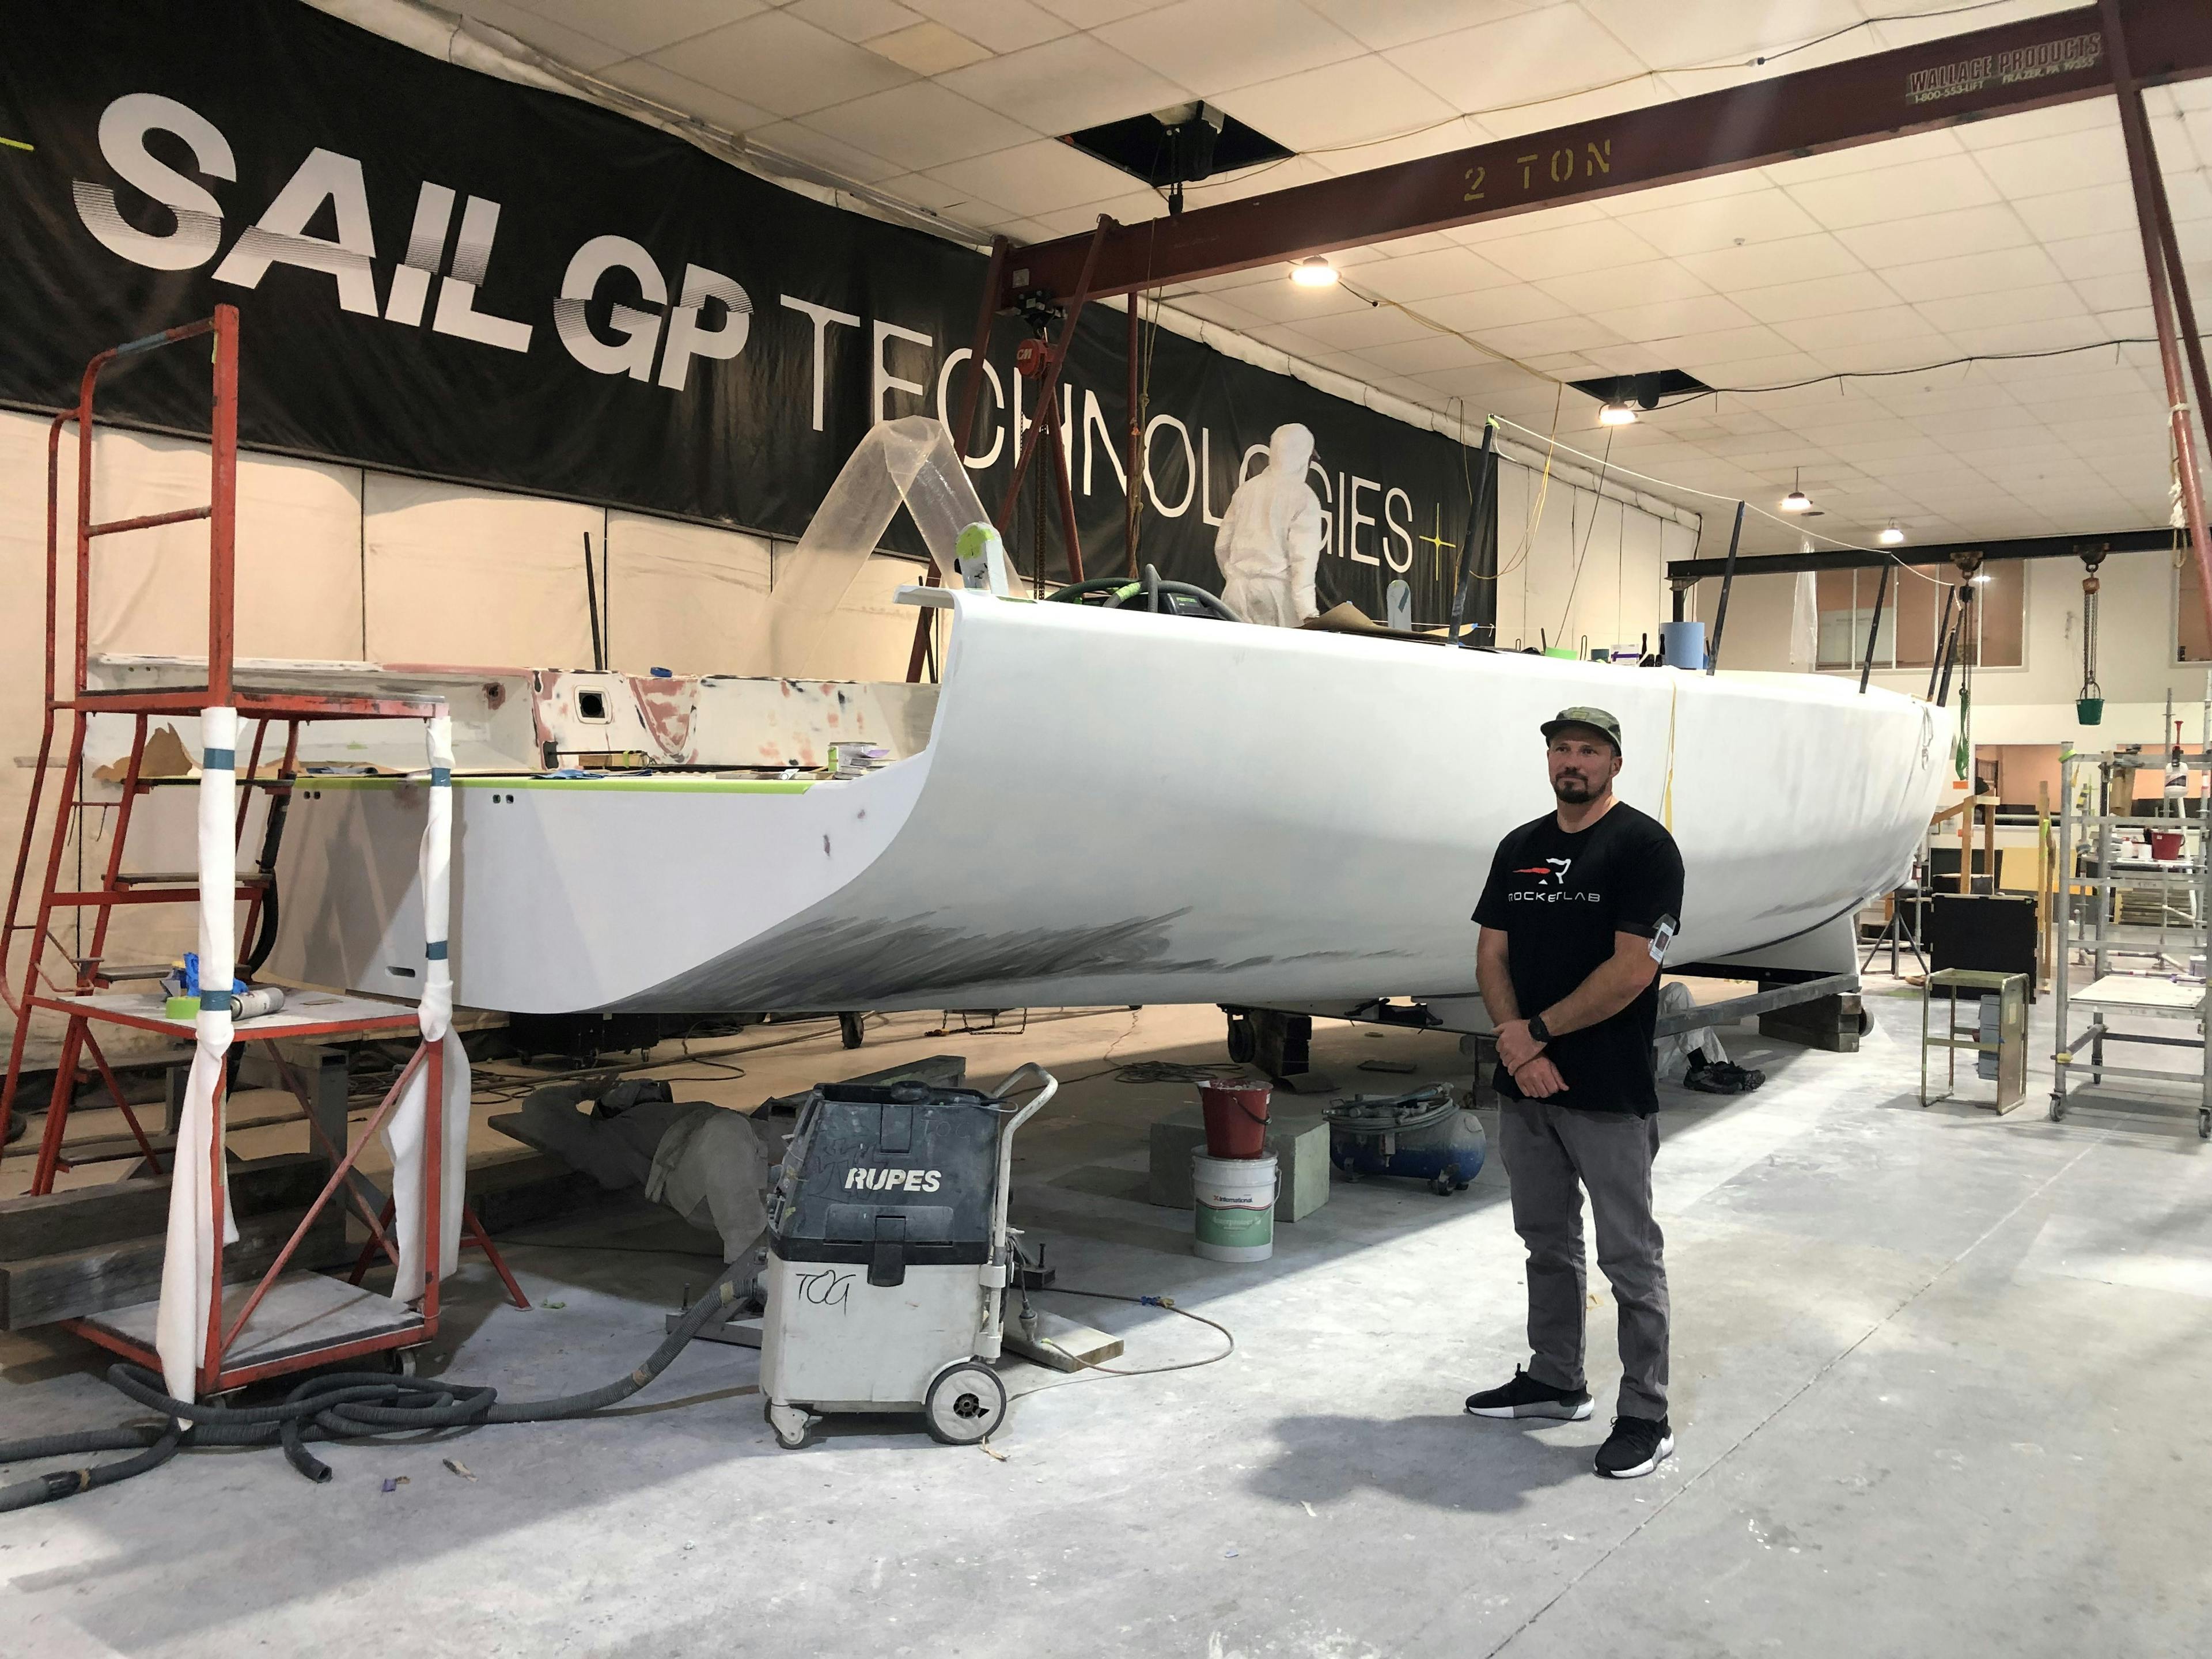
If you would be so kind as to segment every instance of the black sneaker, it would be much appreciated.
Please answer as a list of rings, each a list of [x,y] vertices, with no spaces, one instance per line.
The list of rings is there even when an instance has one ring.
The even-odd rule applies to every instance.
[[[1545,1418],[1574,1421],[1588,1419],[1592,1413],[1591,1396],[1584,1390],[1555,1389],[1541,1383],[1517,1365],[1513,1378],[1504,1385],[1470,1395],[1464,1407],[1468,1414],[1495,1419]]]
[[[1608,1437],[1595,1455],[1594,1468],[1601,1476],[1615,1479],[1630,1479],[1650,1474],[1674,1450],[1674,1442],[1666,1419],[1652,1419],[1625,1415],[1615,1418]]]

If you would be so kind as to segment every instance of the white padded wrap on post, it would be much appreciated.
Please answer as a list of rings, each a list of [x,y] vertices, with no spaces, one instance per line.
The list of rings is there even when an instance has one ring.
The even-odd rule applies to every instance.
[[[170,1205],[155,1340],[167,1390],[175,1399],[194,1400],[197,1365],[204,1350],[212,1289],[216,1216],[211,1188],[221,1160],[222,1127],[215,1094],[232,1036],[231,988],[234,975],[236,748],[239,721],[235,709],[218,708],[202,710],[203,757],[198,798],[198,956],[202,996],[193,1054],[173,1160]],[[225,1179],[221,1223],[226,1246],[238,1240]]]
[[[441,1044],[444,1070],[441,1109],[440,1253],[438,1278],[449,1276],[457,1264],[461,1226],[471,1086],[471,1068],[464,1047],[450,1029],[453,987],[448,954],[453,759],[450,715],[441,713],[426,722],[431,770],[428,807],[417,874],[423,899],[427,961],[417,1018],[423,1042]],[[411,1077],[384,1133],[392,1158],[396,1238],[400,1259],[392,1295],[404,1306],[420,1297],[426,1281],[423,1261],[426,1127],[428,1076],[427,1064]]]

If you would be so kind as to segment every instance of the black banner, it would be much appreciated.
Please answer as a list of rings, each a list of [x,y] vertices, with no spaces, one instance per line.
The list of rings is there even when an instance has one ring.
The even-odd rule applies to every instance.
[[[113,0],[68,7],[0,0],[7,46],[0,57],[0,403],[46,410],[73,404],[84,362],[99,349],[236,304],[243,318],[240,441],[249,447],[701,520],[796,538],[860,436],[878,419],[956,410],[985,271],[976,252],[793,194],[617,113],[451,65],[289,0],[192,6]],[[1149,354],[1143,560],[1218,591],[1213,526],[1277,424],[1303,422],[1318,440],[1311,482],[1330,516],[1318,594],[1382,617],[1388,582],[1406,578],[1419,622],[1444,618],[1478,477],[1473,450],[1162,331]],[[1123,568],[1126,316],[1100,306],[1083,316],[1063,389],[1086,570]],[[99,408],[105,418],[192,433],[208,429],[205,354],[183,347],[126,361],[103,376]],[[973,447],[979,494],[995,514],[1011,474],[1016,319],[998,320]],[[1034,516],[1024,505],[1008,538],[1025,567],[1035,558]],[[1477,581],[1471,620],[1494,614],[1490,583]],[[1494,511],[1474,539],[1494,569]]]

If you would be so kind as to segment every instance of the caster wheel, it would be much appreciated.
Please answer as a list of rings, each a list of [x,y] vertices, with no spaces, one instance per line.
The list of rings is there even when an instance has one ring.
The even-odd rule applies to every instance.
[[[2201,1139],[2212,1139],[2212,1109],[2200,1109],[2198,1115],[2198,1132]]]
[[[1228,1058],[1237,1064],[1249,1064],[1257,1055],[1257,1039],[1250,1018],[1243,1015],[1232,1015],[1228,1018],[1226,1045]]]
[[[929,1434],[943,1444],[974,1445],[995,1431],[1003,1420],[1008,1406],[1004,1387],[994,1371],[980,1361],[971,1360],[951,1366],[933,1381],[925,1400],[924,1418]]]
[[[805,1444],[815,1419],[801,1407],[772,1402],[764,1405],[763,1417],[774,1432],[779,1445],[787,1449],[798,1449]]]
[[[1450,1196],[1457,1188],[1457,1170],[1455,1166],[1449,1166],[1432,1178],[1429,1184],[1431,1191],[1439,1196]]]
[[[865,1039],[865,1016],[860,1012],[848,1012],[839,1014],[838,1018],[842,1046],[848,1050],[861,1047]]]

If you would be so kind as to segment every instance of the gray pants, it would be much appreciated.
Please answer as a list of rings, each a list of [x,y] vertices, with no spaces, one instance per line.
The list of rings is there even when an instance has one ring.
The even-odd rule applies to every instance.
[[[1502,1106],[1499,1147],[1510,1179],[1513,1222],[1528,1250],[1529,1374],[1549,1387],[1584,1388],[1586,1275],[1581,1189],[1588,1190],[1595,1225],[1599,1265],[1611,1285],[1618,1309],[1618,1338],[1623,1372],[1618,1409],[1624,1415],[1663,1419],[1667,1413],[1668,1299],[1662,1257],[1663,1238],[1652,1212],[1650,1169],[1659,1142],[1656,1117],[1574,1108],[1546,1101],[1506,1101]]]

